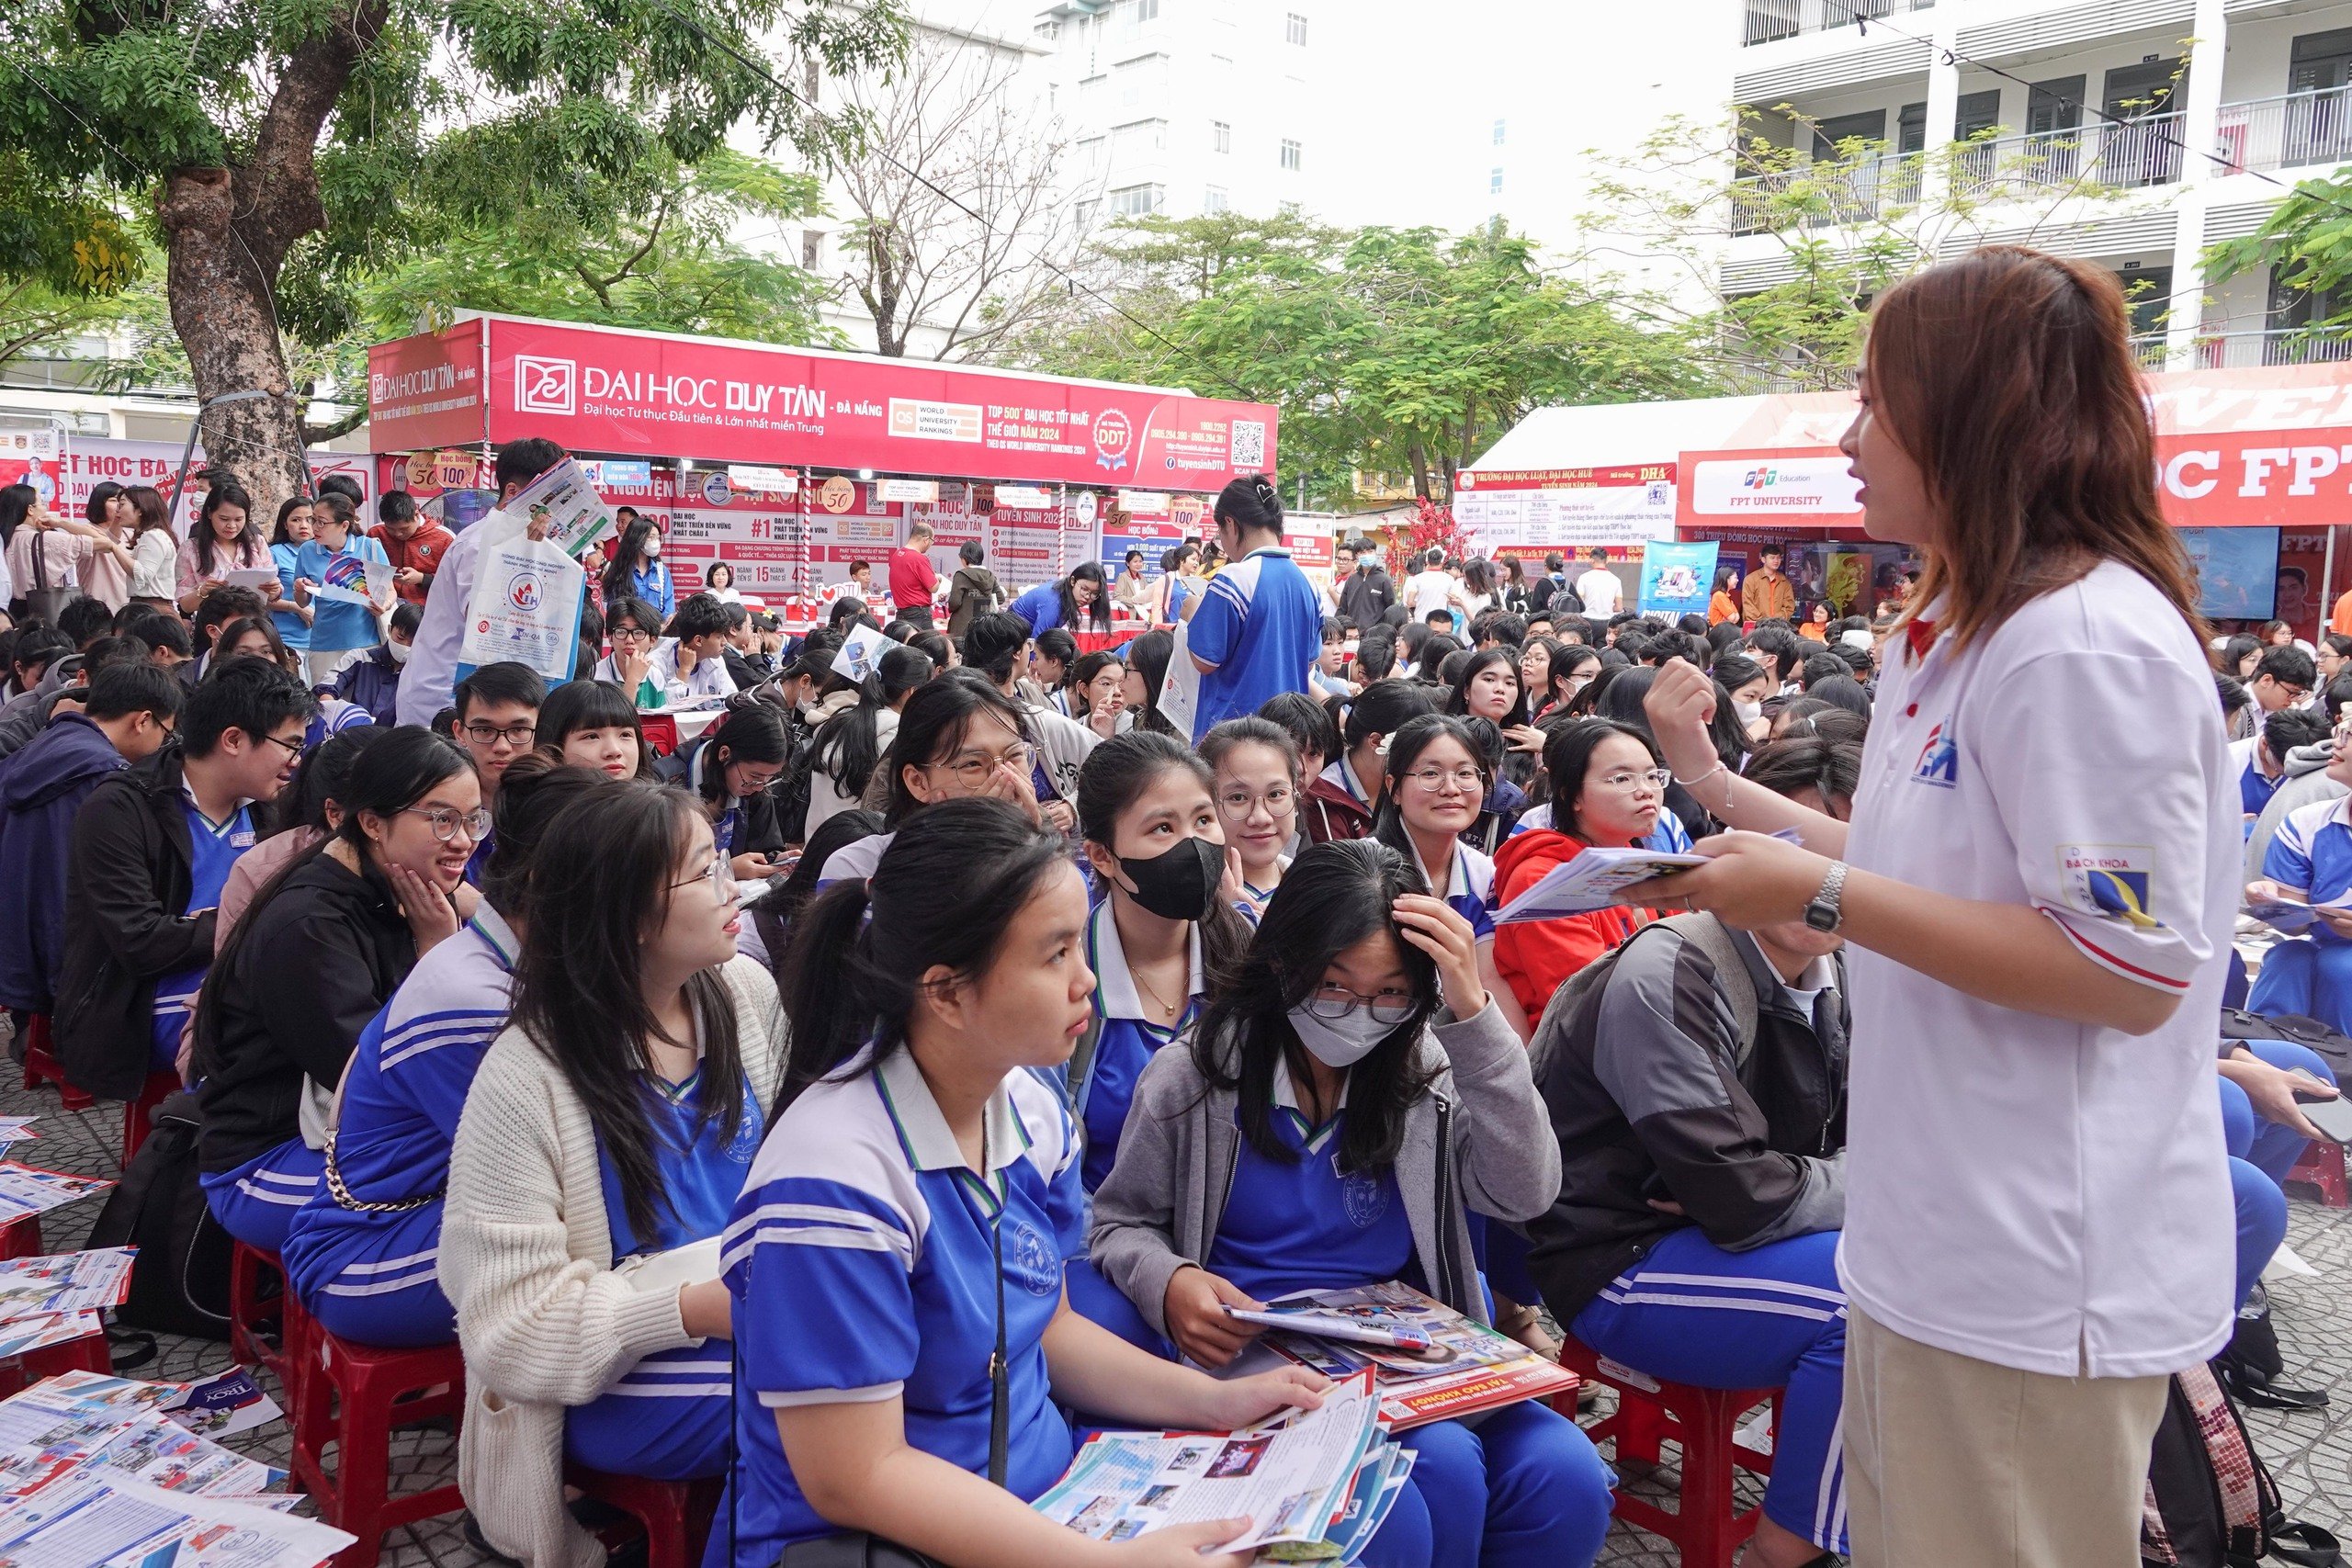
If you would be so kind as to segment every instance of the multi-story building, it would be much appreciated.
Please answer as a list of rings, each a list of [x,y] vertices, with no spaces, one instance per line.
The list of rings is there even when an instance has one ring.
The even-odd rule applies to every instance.
[[[2341,354],[2341,344],[2300,337],[2298,330],[2333,309],[2255,274],[2209,279],[2207,246],[2255,231],[2298,181],[2352,161],[2352,5],[2265,0],[1745,0],[1730,99],[1777,130],[1799,160],[1842,158],[1836,197],[1817,221],[1828,237],[1894,205],[1932,213],[1964,207],[1965,220],[1928,218],[1919,232],[1938,254],[2008,238],[2110,265],[2126,280],[2146,359],[2176,367],[2257,364]],[[1733,233],[1721,260],[1724,291],[1768,286],[1791,254],[1783,235],[1737,231],[1758,227],[1736,186]],[[1751,176],[1741,185],[1753,193],[1785,172]]]
[[[1286,204],[1320,211],[1324,172],[1338,167],[1342,130],[1317,108],[1317,54],[1337,17],[1317,9],[1317,0],[1057,0],[1035,18],[1033,38],[1053,51],[1046,71],[1051,107],[1068,126],[1073,150],[1066,183],[1094,220],[1162,213],[1181,219],[1225,210],[1267,214]]]

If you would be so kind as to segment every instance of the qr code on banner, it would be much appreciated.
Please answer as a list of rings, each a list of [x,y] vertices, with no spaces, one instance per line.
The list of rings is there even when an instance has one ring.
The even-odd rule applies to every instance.
[[[1265,458],[1265,423],[1258,421],[1234,420],[1231,425],[1231,458],[1234,468],[1240,469],[1254,469],[1262,468]]]

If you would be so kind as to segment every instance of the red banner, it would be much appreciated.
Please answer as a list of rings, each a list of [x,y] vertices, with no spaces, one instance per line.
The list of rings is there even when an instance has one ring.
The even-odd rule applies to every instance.
[[[646,455],[890,473],[1216,491],[1235,477],[1274,468],[1277,412],[1271,405],[1222,401],[1126,387],[731,342],[491,317],[370,349],[371,444],[380,452],[544,435],[576,452]],[[487,386],[481,385],[482,333],[488,333]]]

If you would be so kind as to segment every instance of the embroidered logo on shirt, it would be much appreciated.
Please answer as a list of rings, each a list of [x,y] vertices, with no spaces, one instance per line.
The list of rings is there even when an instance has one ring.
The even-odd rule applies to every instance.
[[[1368,1229],[1384,1218],[1389,1207],[1386,1184],[1375,1177],[1361,1172],[1344,1177],[1341,1191],[1343,1207],[1350,1221],[1359,1229]]]
[[[2151,847],[2122,845],[2062,845],[2058,852],[2067,905],[2082,912],[2120,921],[2139,929],[2160,929],[2162,923],[2152,915],[2154,852]]]
[[[1017,1218],[1001,1220],[1005,1276],[1036,1296],[1046,1296],[1059,1292],[1062,1282],[1061,1259],[1035,1229]]]
[[[1952,737],[1953,718],[1948,715],[1930,730],[1914,771],[1913,781],[1945,788],[1956,788],[1959,756],[1956,741]]]

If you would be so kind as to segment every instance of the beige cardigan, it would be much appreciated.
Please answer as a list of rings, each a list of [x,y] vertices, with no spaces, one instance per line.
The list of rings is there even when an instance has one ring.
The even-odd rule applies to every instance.
[[[587,1111],[553,1064],[517,1028],[508,1027],[492,1044],[472,1084],[454,1142],[438,1268],[440,1282],[454,1305],[468,1371],[467,1406],[459,1443],[459,1485],[490,1545],[534,1568],[598,1568],[605,1552],[563,1506],[564,1409],[595,1400],[647,1354],[696,1342],[683,1328],[675,1291],[636,1292],[613,1264],[595,1138]],[[734,999],[743,1067],[759,1102],[746,1113],[765,1116],[780,1077],[786,1030],[774,981],[757,962],[739,957],[720,970]]]

